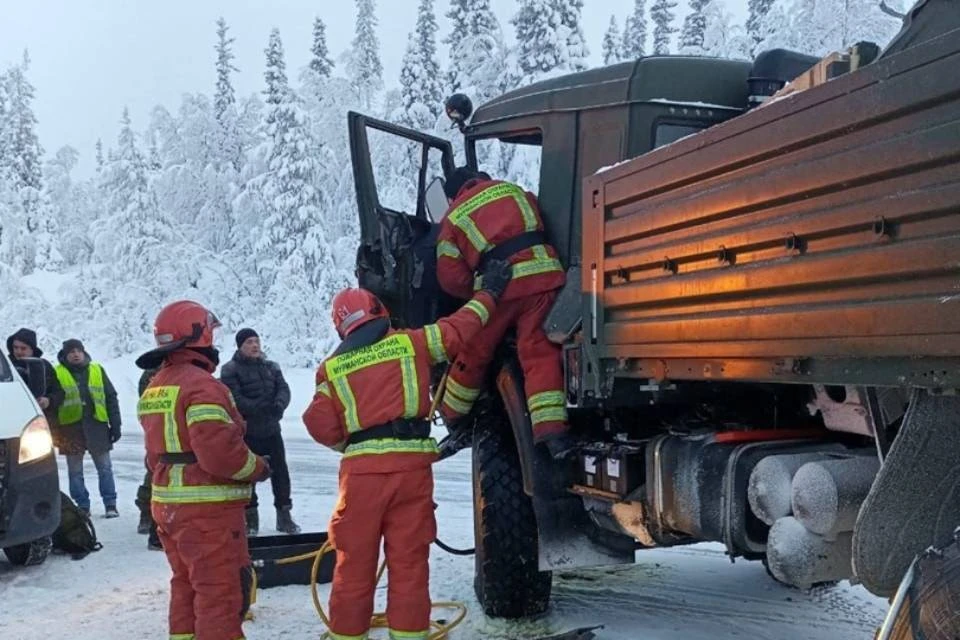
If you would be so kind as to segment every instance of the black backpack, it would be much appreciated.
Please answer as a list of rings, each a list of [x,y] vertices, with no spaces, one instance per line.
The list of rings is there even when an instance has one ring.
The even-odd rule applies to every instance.
[[[97,541],[95,529],[90,517],[77,506],[70,497],[61,492],[61,522],[52,537],[53,547],[71,555],[72,559],[79,560],[85,557],[91,552],[100,550],[103,545]]]

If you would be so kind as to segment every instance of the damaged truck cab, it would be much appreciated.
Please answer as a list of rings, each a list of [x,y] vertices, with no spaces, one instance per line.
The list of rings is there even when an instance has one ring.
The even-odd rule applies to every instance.
[[[541,204],[547,235],[567,270],[567,283],[544,327],[562,349],[567,407],[580,450],[570,463],[557,463],[532,443],[520,369],[510,341],[502,346],[485,392],[472,412],[477,596],[488,615],[515,617],[541,613],[549,603],[552,570],[633,562],[637,549],[710,541],[723,544],[731,558],[763,561],[774,579],[800,588],[843,579],[858,580],[877,595],[892,595],[914,556],[929,545],[944,545],[960,521],[955,460],[960,459],[960,294],[960,137],[960,23],[947,0],[926,0],[915,7],[899,37],[882,53],[867,44],[826,62],[785,51],[768,52],[749,62],[670,56],[647,58],[540,82],[499,97],[459,117],[466,163],[495,175],[506,160],[523,165]],[[421,326],[457,308],[437,287],[430,179],[449,174],[456,163],[450,141],[351,113],[349,123],[361,232],[357,269],[358,282],[382,298],[399,326]],[[405,194],[378,192],[377,173],[402,164],[383,161],[377,153],[391,153],[418,170]]]

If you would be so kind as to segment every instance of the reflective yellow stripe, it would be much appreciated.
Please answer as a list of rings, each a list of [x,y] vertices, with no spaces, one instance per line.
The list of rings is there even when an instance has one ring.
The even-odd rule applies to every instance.
[[[195,640],[195,635],[192,633],[188,634],[172,634],[169,636],[169,640]]]
[[[458,247],[450,241],[442,240],[437,244],[437,257],[448,257],[454,259],[458,259],[462,257],[462,255]]]
[[[316,386],[316,392],[321,394],[327,397],[331,397],[331,391],[329,386],[327,382],[323,382]]]
[[[196,423],[208,421],[230,423],[232,419],[227,411],[222,406],[215,404],[199,404],[189,406],[186,410],[186,416],[187,426],[189,427]]]
[[[438,325],[432,324],[424,327],[426,340],[431,359],[434,364],[448,361],[449,359],[444,347],[441,329]]]
[[[169,453],[177,453],[183,451],[179,436],[175,413],[180,387],[175,386],[161,386],[146,388],[138,403],[138,417],[142,417],[147,415],[162,414],[164,422],[164,443],[165,451]]]
[[[547,391],[532,395],[527,402],[528,406],[531,411],[541,408],[552,406],[565,406],[565,397],[562,391]]]
[[[151,500],[158,503],[173,504],[207,503],[241,501],[249,501],[251,494],[251,488],[249,484],[241,485],[167,486],[153,484]]]
[[[404,412],[403,417],[408,418],[413,418],[418,416],[419,412],[419,402],[420,398],[419,393],[418,377],[414,358],[409,357],[400,359],[403,391],[404,405]]]
[[[567,418],[566,408],[562,407],[551,406],[533,411],[531,413],[531,424],[534,426],[546,422],[565,422]]]
[[[245,480],[251,476],[255,470],[257,459],[256,455],[249,451],[246,462],[240,470],[231,477],[232,479],[240,481]]]
[[[517,263],[512,266],[511,270],[513,278],[517,279],[552,272],[563,271],[561,263],[556,259],[548,258],[546,259],[534,259]]]
[[[466,387],[459,383],[450,376],[448,376],[446,389],[462,400],[473,402],[480,395],[481,390]]]
[[[402,453],[425,454],[438,452],[436,441],[432,438],[407,440],[402,440],[394,438],[380,438],[359,443],[348,446],[344,453],[344,458],[366,455],[379,455],[391,453]]]
[[[389,629],[388,631],[390,640],[427,640],[429,634],[429,630],[417,631],[404,631]]]
[[[334,390],[344,407],[344,420],[348,433],[353,433],[361,429],[359,422],[358,410],[355,398],[347,380],[344,376],[333,380]]]
[[[331,640],[368,640],[368,633],[364,633],[360,635],[352,635],[338,634],[332,631],[326,631],[326,636]]]
[[[448,391],[444,394],[442,403],[458,414],[465,415],[469,413],[472,407],[473,401],[466,401],[462,400]]]
[[[355,398],[346,376],[368,367],[400,359],[404,378],[404,397],[405,415],[408,410],[413,412],[410,417],[415,417],[419,402],[416,373],[414,365],[415,351],[409,335],[403,334],[393,334],[371,345],[359,348],[329,359],[324,364],[325,372],[344,408],[344,422],[349,433],[359,431],[361,427]],[[409,361],[409,365],[402,362]]]
[[[371,345],[359,348],[329,359],[324,365],[328,380],[332,382],[367,367],[391,360],[395,360],[405,357],[415,357],[415,353],[410,336],[403,334],[393,334]]]
[[[483,325],[486,325],[489,319],[489,312],[485,306],[479,300],[472,300],[463,305],[468,309],[472,311],[478,315]]]
[[[538,227],[538,223],[536,215],[525,194],[521,189],[516,188],[513,196],[521,212],[523,219],[525,232],[529,232],[536,231]]]

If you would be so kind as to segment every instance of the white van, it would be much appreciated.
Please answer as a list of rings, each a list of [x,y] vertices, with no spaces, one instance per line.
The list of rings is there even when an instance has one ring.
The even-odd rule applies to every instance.
[[[13,565],[33,565],[42,563],[50,553],[52,535],[60,521],[60,497],[58,473],[49,426],[39,406],[27,386],[12,366],[6,354],[0,353],[0,547]],[[27,367],[43,365],[40,360],[25,363]]]

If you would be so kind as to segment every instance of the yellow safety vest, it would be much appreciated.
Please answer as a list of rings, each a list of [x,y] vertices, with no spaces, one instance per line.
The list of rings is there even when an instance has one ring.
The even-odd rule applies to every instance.
[[[63,426],[79,423],[83,418],[83,407],[79,389],[75,379],[69,370],[60,363],[55,369],[58,380],[65,393],[65,399],[58,412],[59,424]],[[94,417],[99,422],[108,423],[108,416],[102,366],[95,362],[89,364],[88,373],[88,389],[94,405]]]

